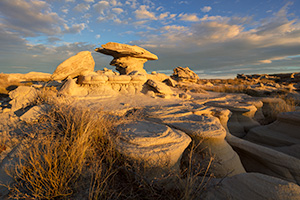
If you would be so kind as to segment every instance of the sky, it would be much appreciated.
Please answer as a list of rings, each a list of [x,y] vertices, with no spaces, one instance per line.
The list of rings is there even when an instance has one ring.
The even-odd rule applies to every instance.
[[[156,61],[148,61],[144,67],[147,72],[155,71],[170,74],[176,66],[188,67],[196,72],[202,78],[233,77],[238,73],[250,74],[261,73],[300,72],[300,0],[295,0],[0,0],[0,72],[7,73],[26,73],[32,71],[52,73],[61,62],[81,51],[91,51],[96,64],[95,71],[105,68],[114,69],[109,63],[113,58],[93,51],[94,49],[108,42],[115,42],[140,46],[155,54],[160,58]]]

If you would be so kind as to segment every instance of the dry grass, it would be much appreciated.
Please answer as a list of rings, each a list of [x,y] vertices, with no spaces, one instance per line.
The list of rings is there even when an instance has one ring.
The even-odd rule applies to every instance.
[[[284,95],[279,95],[275,97],[279,100],[277,101],[272,101],[268,103],[264,103],[263,112],[265,118],[263,122],[260,123],[263,124],[269,124],[275,121],[280,113],[287,112],[291,112],[295,111],[296,105],[295,100],[292,98],[286,98],[286,96]]]
[[[142,114],[138,112],[129,113],[126,119],[111,116],[101,111],[92,111],[80,108],[76,108],[66,105],[56,104],[52,91],[47,90],[39,94],[38,100],[34,103],[47,103],[52,105],[52,109],[49,113],[40,119],[38,123],[28,125],[26,129],[27,135],[27,147],[18,153],[19,161],[13,168],[8,171],[15,180],[15,184],[7,186],[10,191],[10,198],[17,199],[114,199],[192,199],[196,198],[205,186],[206,182],[204,178],[199,182],[199,176],[207,176],[209,166],[203,165],[197,170],[193,167],[189,167],[192,163],[194,149],[190,146],[189,153],[189,163],[186,165],[182,165],[182,174],[177,174],[171,171],[163,177],[159,177],[154,180],[149,180],[145,174],[145,170],[150,170],[139,163],[135,162],[117,152],[114,143],[114,127],[125,120],[133,120],[141,117],[135,116]]]

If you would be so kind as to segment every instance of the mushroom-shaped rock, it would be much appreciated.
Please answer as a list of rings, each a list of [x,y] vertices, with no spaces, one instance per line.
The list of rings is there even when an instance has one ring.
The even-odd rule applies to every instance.
[[[90,51],[83,51],[76,54],[76,55],[69,58],[60,64],[56,69],[52,75],[51,78],[55,80],[62,80],[68,77],[73,78],[80,75],[85,75],[90,73],[94,71],[94,69],[95,63]]]
[[[138,71],[139,73],[146,74],[146,72],[143,68],[145,62],[149,60],[157,60],[158,58],[157,56],[146,50],[142,48],[135,45],[130,45],[117,43],[113,42],[109,42],[109,43],[102,45],[102,48],[96,48],[95,51],[98,52],[102,53],[106,55],[110,55],[114,57],[114,58],[109,65],[116,66],[116,70],[120,72],[121,75],[128,74],[134,71]]]
[[[226,175],[232,176],[240,173],[244,173],[245,171],[238,156],[229,145],[225,140],[226,131],[221,124],[218,118],[212,116],[208,114],[206,115],[196,115],[191,113],[188,108],[184,109],[184,106],[179,106],[177,109],[175,106],[173,113],[171,107],[167,108],[162,107],[157,109],[151,109],[147,111],[149,119],[158,122],[165,124],[180,130],[186,133],[199,143],[199,147],[204,149],[204,152],[210,156],[214,156],[215,161],[211,170],[217,177],[228,176]],[[164,114],[164,110],[166,111]]]
[[[141,121],[136,121],[132,122],[129,122],[118,126],[117,128],[118,136],[116,140],[116,146],[119,151],[123,154],[133,159],[146,163],[150,167],[158,167],[164,170],[172,168],[174,170],[179,170],[180,161],[182,154],[187,147],[191,141],[191,138],[181,131],[173,129],[165,125],[158,124],[153,122]],[[157,177],[160,174],[153,174],[149,176]]]

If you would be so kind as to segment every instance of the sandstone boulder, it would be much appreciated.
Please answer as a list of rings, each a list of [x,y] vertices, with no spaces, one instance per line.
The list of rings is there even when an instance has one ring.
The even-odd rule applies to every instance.
[[[187,67],[186,68],[180,67],[176,67],[178,68],[173,69],[174,72],[172,76],[171,77],[176,80],[180,81],[197,82],[197,81],[199,78],[199,76]]]
[[[204,149],[203,153],[208,157],[213,156],[215,160],[211,169],[211,173],[212,171],[216,177],[231,176],[241,173],[244,173],[245,171],[238,156],[232,149],[226,141],[225,142],[226,131],[220,123],[219,119],[208,114],[206,115],[198,115],[194,114],[190,107],[180,106],[166,107],[167,108],[161,107],[158,109],[151,109],[147,111],[149,119],[175,128],[181,130],[187,134],[196,141],[200,148]]]
[[[95,51],[98,52],[102,53],[106,55],[110,55],[114,57],[114,58],[109,65],[116,66],[116,70],[120,72],[121,75],[126,74],[128,74],[134,71],[138,71],[139,73],[146,74],[146,72],[143,68],[144,63],[148,61],[149,60],[158,60],[157,56],[146,50],[142,48],[135,45],[130,45],[117,43],[113,42],[109,42],[109,43],[102,45],[102,48],[96,48]]]
[[[190,137],[183,132],[169,127],[165,125],[158,124],[153,122],[141,121],[136,121],[123,124],[117,127],[118,136],[116,140],[116,146],[119,151],[123,154],[129,157],[142,162],[146,164],[145,166],[151,167],[157,167],[162,168],[162,171],[171,169],[174,170],[179,171],[179,166],[181,157],[183,152],[187,147],[191,141]],[[153,176],[160,176],[157,174],[153,174]]]
[[[76,54],[76,55],[69,58],[60,64],[56,69],[52,75],[51,78],[55,80],[62,80],[68,77],[74,78],[75,77],[80,75],[84,75],[90,73],[94,71],[94,69],[95,63],[90,51],[83,51]]]
[[[34,122],[38,120],[42,115],[45,115],[50,108],[50,106],[45,104],[42,105],[36,106],[35,106],[31,108],[25,113],[20,117],[20,120],[24,121],[28,123]]]
[[[35,88],[27,86],[19,86],[18,88],[14,90],[9,93],[9,97],[13,100],[10,101],[11,106],[12,104],[11,111],[16,111],[22,108],[24,108],[34,101],[37,97],[37,91]]]
[[[148,79],[146,83],[149,86],[154,89],[155,92],[166,95],[170,95],[174,94],[174,93],[170,87],[165,84],[161,82],[150,79]]]

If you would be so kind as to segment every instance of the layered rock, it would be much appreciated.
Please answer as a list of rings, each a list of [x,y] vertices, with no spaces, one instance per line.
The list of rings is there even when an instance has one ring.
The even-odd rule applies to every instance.
[[[244,137],[248,131],[252,128],[261,125],[256,121],[254,119],[254,117],[257,110],[257,107],[262,106],[261,104],[257,103],[257,105],[250,104],[251,102],[250,101],[246,102],[242,100],[240,101],[242,102],[236,101],[230,101],[226,100],[228,101],[212,101],[205,104],[206,105],[223,108],[229,109],[232,113],[232,114],[228,122],[228,128],[231,134],[232,134],[239,137]]]
[[[264,199],[291,200],[300,199],[300,186],[280,179],[265,175],[257,173],[244,173],[231,177],[227,177],[213,187],[210,187],[200,199],[211,200],[227,199],[238,200],[242,199],[245,200],[266,200]]]
[[[198,82],[196,81],[199,80],[199,76],[187,67],[183,68],[184,67],[175,67],[177,68],[173,69],[174,72],[172,76],[171,77],[176,80],[179,81]]]
[[[98,52],[102,53],[106,55],[110,55],[114,57],[114,58],[109,65],[116,66],[116,70],[120,72],[121,75],[130,73],[136,71],[142,74],[146,74],[147,72],[143,69],[144,63],[148,61],[149,60],[157,60],[158,58],[157,56],[146,50],[142,48],[135,45],[130,45],[117,43],[113,42],[109,42],[109,43],[102,45],[102,48],[96,48],[95,51]]]
[[[191,141],[190,137],[187,136],[184,132],[170,128],[168,126],[146,121],[136,121],[123,124],[117,127],[118,136],[116,140],[116,146],[119,151],[123,154],[131,158],[140,162],[144,163],[146,167],[153,168],[161,168],[161,171],[157,169],[153,172],[155,174],[147,174],[150,176],[158,177],[167,170],[173,169],[171,170],[179,171],[179,166],[181,157],[183,152],[187,147]]]
[[[282,152],[300,159],[300,119],[300,112],[289,112],[285,113],[278,114],[278,119],[270,125],[256,127],[250,130],[248,134],[246,135],[245,139],[271,148]]]
[[[83,51],[76,54],[76,55],[69,58],[60,64],[56,69],[52,75],[51,78],[55,80],[62,80],[68,77],[74,78],[80,75],[85,75],[90,73],[94,71],[94,69],[95,63],[90,51]]]
[[[155,109],[151,109],[147,111],[149,119],[157,122],[162,123],[180,130],[186,133],[196,141],[200,148],[204,149],[203,153],[209,156],[213,156],[215,160],[211,169],[215,176],[219,177],[228,176],[232,176],[240,173],[244,173],[245,171],[240,161],[238,156],[232,149],[225,140],[226,131],[220,123],[219,119],[208,114],[204,115],[199,115],[193,114],[193,109],[190,107],[182,106],[178,106]]]
[[[272,176],[277,177],[281,179],[300,184],[300,160],[296,158],[275,150],[241,139],[229,134],[225,137],[228,142],[239,155],[242,162],[247,172],[257,172]]]

